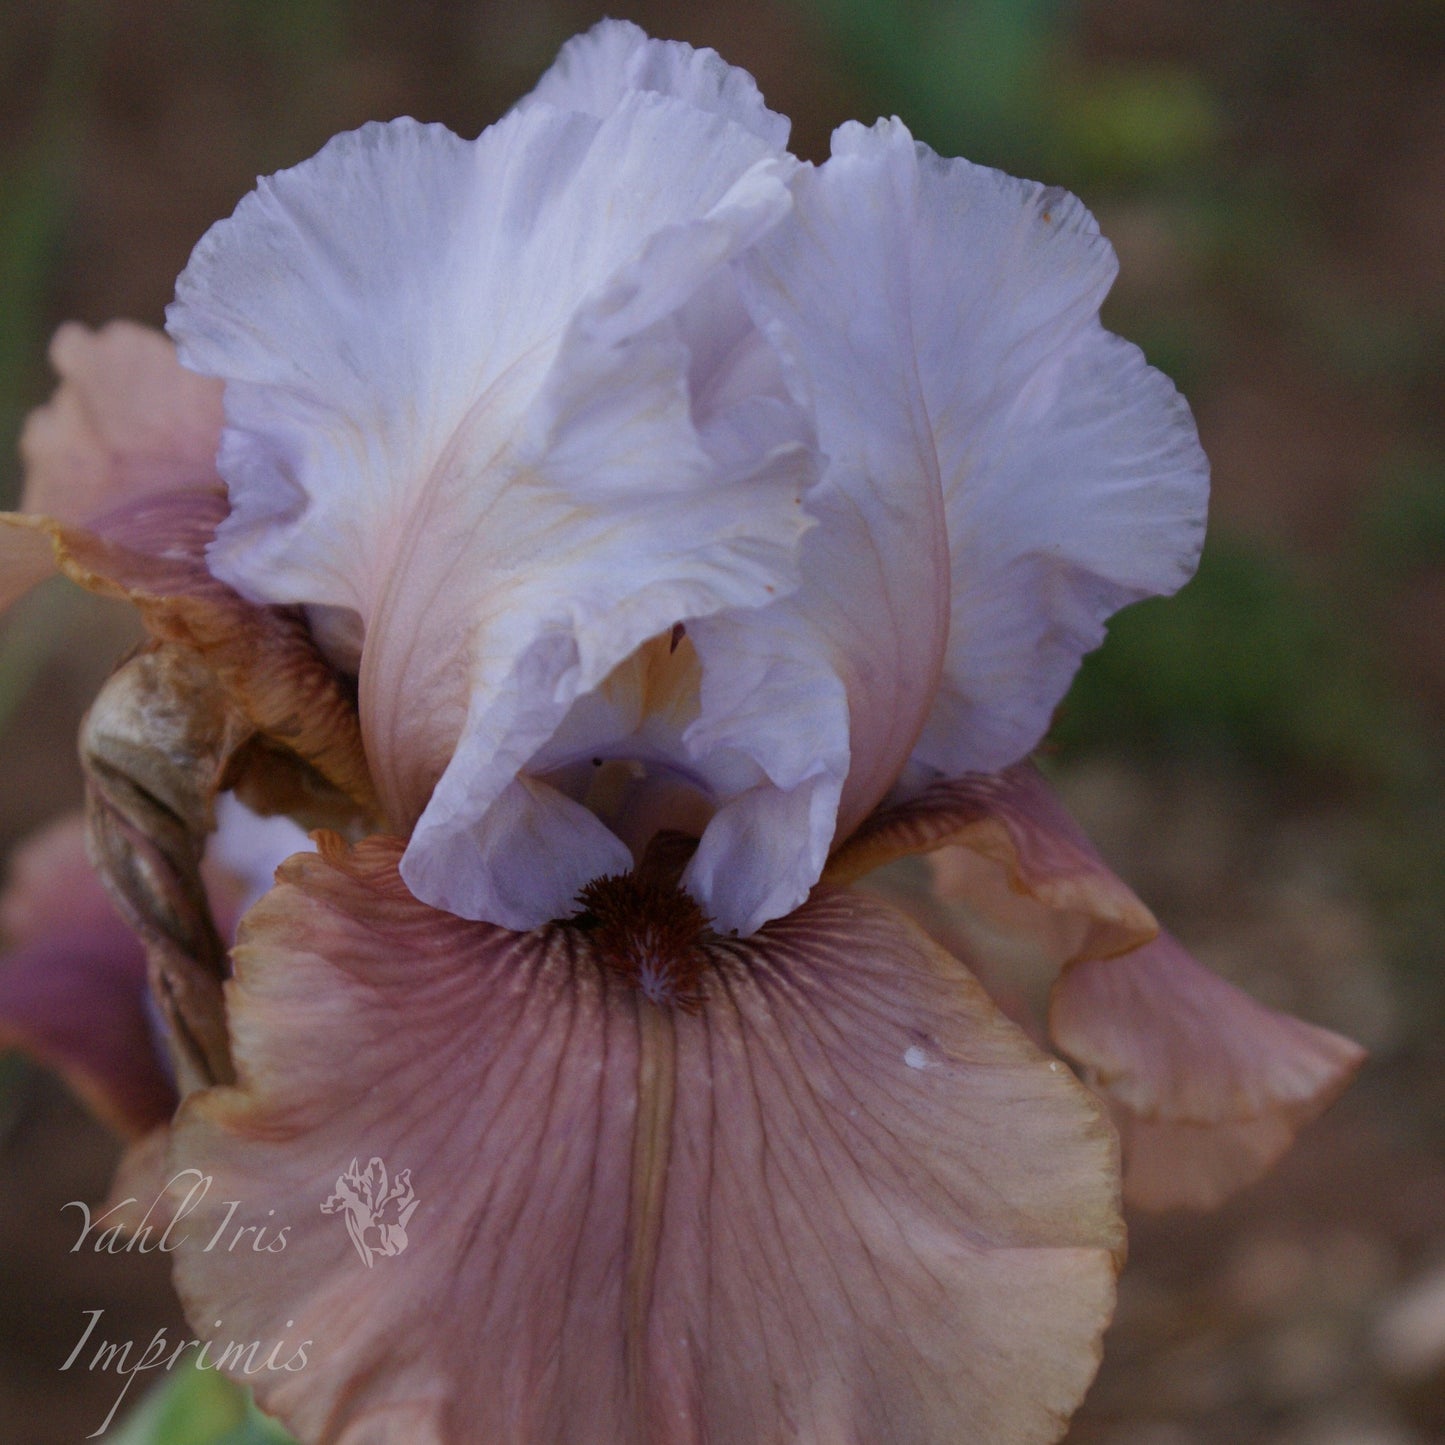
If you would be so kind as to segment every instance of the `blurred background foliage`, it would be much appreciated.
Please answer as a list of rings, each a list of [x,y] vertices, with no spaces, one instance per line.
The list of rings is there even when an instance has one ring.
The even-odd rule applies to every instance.
[[[1265,996],[1362,1036],[1376,1049],[1381,1109],[1416,1100],[1415,1144],[1442,1147],[1441,940],[1445,935],[1445,800],[1439,775],[1445,699],[1445,109],[1445,4],[1428,0],[703,0],[620,0],[606,8],[663,35],[711,45],[756,74],[771,105],[794,116],[798,152],[821,160],[834,123],[896,112],[933,147],[1072,188],[1095,210],[1123,265],[1105,316],[1190,396],[1216,471],[1211,538],[1198,577],[1177,599],[1145,603],[1120,615],[1061,710],[1046,760],[1116,859],[1208,956]],[[338,129],[404,112],[475,134],[527,88],[565,38],[604,13],[586,0],[535,0],[524,7],[469,0],[7,0],[0,23],[0,431],[13,438],[25,412],[49,391],[44,344],[58,321],[128,315],[156,325],[191,246],[264,172],[304,159]],[[0,715],[8,747],[0,842],[9,843],[79,795],[70,742],[79,711],[129,633],[105,605],[48,586],[0,631]],[[218,1383],[187,1376],[125,1440],[260,1440]],[[1220,1440],[1295,1439],[1289,1401],[1217,1410]],[[1392,1240],[1387,1285],[1427,1254],[1438,1220]],[[18,470],[8,447],[0,456],[0,500],[17,496]],[[1076,1427],[1078,1440],[1125,1439],[1108,1433],[1108,1372],[1100,1425]],[[1186,805],[1213,822],[1191,833],[1177,818]]]

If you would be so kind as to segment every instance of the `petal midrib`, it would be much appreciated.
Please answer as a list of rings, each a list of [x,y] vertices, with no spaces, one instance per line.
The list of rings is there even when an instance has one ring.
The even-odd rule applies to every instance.
[[[634,1125],[629,1232],[624,1290],[626,1369],[636,1418],[642,1418],[641,1404],[648,1398],[648,1330],[667,1193],[676,1092],[677,1040],[671,1014],[639,998],[637,1004],[638,1056],[637,1108]]]

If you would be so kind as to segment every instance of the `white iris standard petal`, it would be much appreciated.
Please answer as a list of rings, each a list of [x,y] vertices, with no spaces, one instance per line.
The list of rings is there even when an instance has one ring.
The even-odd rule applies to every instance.
[[[1102,330],[1097,311],[1115,272],[1113,252],[1074,197],[928,151],[897,121],[839,129],[829,162],[794,179],[795,213],[747,259],[754,308],[814,400],[827,474],[814,510],[828,509],[803,548],[804,587],[771,610],[805,619],[828,641],[832,670],[849,681],[848,775],[838,822],[841,839],[879,799],[909,759],[949,775],[1003,768],[1037,745],[1083,654],[1102,641],[1104,619],[1127,602],[1179,587],[1193,571],[1203,534],[1208,469],[1186,404],[1134,347]],[[767,612],[743,619],[749,630],[772,625]],[[733,639],[729,656],[759,653]]]
[[[772,786],[733,800],[705,835],[687,877],[723,920],[745,932],[799,903],[834,842],[848,836],[910,763],[953,774],[1009,765],[1038,743],[1083,654],[1101,640],[1104,619],[1125,602],[1178,587],[1192,571],[1202,536],[1208,473],[1186,405],[1135,348],[1102,330],[1096,312],[1114,272],[1113,254],[1075,198],[927,151],[896,121],[839,130],[829,162],[794,176],[795,211],[744,258],[745,287],[756,321],[778,350],[796,394],[814,411],[826,472],[808,502],[820,525],[803,539],[801,588],[764,609],[724,611],[690,629],[704,668],[701,715],[687,736],[698,752],[726,747],[754,759]]]
[[[807,503],[820,522],[802,541],[802,587],[764,609],[723,612],[689,629],[704,666],[701,715],[687,736],[698,752],[727,751],[753,759],[767,783],[731,800],[709,829],[686,875],[690,886],[710,898],[720,919],[744,933],[800,904],[821,871],[835,838],[846,836],[889,789],[914,747],[936,694],[947,638],[950,577],[941,479],[914,329],[939,301],[919,224],[923,206],[907,133],[897,126],[871,154],[842,156],[794,178],[795,213],[760,242],[743,262],[746,295],[758,325],[775,345],[793,391],[814,413],[827,470]]]
[[[906,243],[865,294],[888,295],[887,277],[911,261],[910,308],[894,316],[909,337],[921,408],[943,493],[951,578],[947,651],[942,682],[917,749],[917,760],[948,775],[997,770],[1018,760],[1039,742],[1083,655],[1102,642],[1106,618],[1129,602],[1178,589],[1193,573],[1203,541],[1209,470],[1187,405],[1166,377],[1147,365],[1139,349],[1102,329],[1097,311],[1116,274],[1115,255],[1086,208],[1071,194],[930,152],[895,121],[868,129],[852,123],[837,131],[829,164],[859,175],[886,163],[893,189],[858,198],[859,230],[891,193],[906,210]],[[874,407],[854,410],[846,442],[823,435],[823,449],[849,456],[897,410],[885,389],[877,388]]]
[[[228,428],[220,462],[234,505],[211,558],[217,573],[257,600],[319,605],[359,618],[361,718],[380,793],[396,825],[415,829],[404,872],[421,898],[457,912],[524,928],[553,915],[554,897],[527,911],[478,864],[484,817],[571,707],[643,641],[680,620],[762,603],[795,587],[797,540],[810,523],[801,502],[815,472],[808,423],[754,353],[762,346],[719,272],[788,213],[791,160],[730,119],[655,92],[634,92],[601,119],[534,103],[471,142],[406,121],[341,137],[311,162],[270,180],[200,244],[168,318],[188,366],[227,379]],[[527,789],[485,829],[490,839],[510,813],[512,841],[553,836],[557,807],[527,817]],[[704,318],[732,307],[733,342],[717,355],[694,345]],[[601,861],[606,850],[580,850],[578,867]]]
[[[266,184],[199,246],[169,319],[187,365],[227,381],[228,427],[220,461],[234,508],[212,552],[216,572],[256,600],[304,604],[336,659],[357,665],[366,751],[394,826],[411,834],[401,876],[425,903],[520,930],[568,913],[586,882],[630,866],[659,828],[699,838],[682,880],[719,929],[746,934],[802,904],[834,849],[903,777],[995,769],[1027,753],[1113,609],[1183,582],[1198,556],[1208,478],[1188,411],[1168,382],[1097,321],[1114,256],[1073,197],[929,153],[897,122],[842,127],[823,167],[803,166],[784,153],[788,122],[767,109],[752,79],[709,52],[652,40],[627,22],[605,22],[570,43],[530,97],[474,143],[410,122],[363,129]]]
[[[768,109],[753,77],[745,70],[728,64],[712,49],[696,49],[682,42],[655,40],[631,22],[608,19],[568,41],[530,95],[520,103],[519,109],[540,102],[601,117],[614,111],[626,96],[637,91],[660,92],[683,100],[699,109],[722,115],[749,130],[780,151],[787,146],[791,125],[789,119]]]

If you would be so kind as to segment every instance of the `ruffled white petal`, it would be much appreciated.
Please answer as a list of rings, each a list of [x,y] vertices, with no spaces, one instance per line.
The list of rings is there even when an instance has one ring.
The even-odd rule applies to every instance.
[[[921,404],[943,491],[952,578],[951,616],[944,679],[915,756],[950,775],[996,769],[1014,761],[1038,743],[1083,654],[1102,641],[1104,619],[1125,603],[1176,589],[1192,574],[1203,538],[1208,470],[1187,406],[1164,376],[1148,367],[1138,349],[1102,330],[1096,313],[1115,273],[1114,255],[1085,208],[1069,194],[931,153],[895,121],[868,130],[853,124],[839,130],[828,166],[854,181],[860,232],[879,205],[900,206],[913,287],[891,314],[908,330]],[[858,429],[898,426],[903,416],[887,389],[877,388],[873,407],[857,416]],[[838,462],[852,451],[824,430],[822,445]],[[882,166],[892,179],[885,187],[876,179]]]
[[[838,793],[836,778],[820,767],[796,786],[786,789],[770,781],[728,799],[711,820],[683,877],[684,886],[700,900],[717,930],[749,936],[765,923],[788,915],[805,901],[824,866],[837,815]]]
[[[1096,319],[1114,258],[1073,198],[930,154],[897,122],[841,129],[825,167],[800,169],[779,151],[787,132],[748,78],[709,53],[652,41],[629,24],[607,21],[568,46],[534,94],[475,143],[405,121],[340,138],[311,163],[274,178],[199,246],[170,317],[188,365],[227,379],[228,429],[220,462],[234,505],[212,555],[217,572],[253,598],[306,605],[359,671],[362,723],[379,793],[396,826],[413,834],[401,873],[425,902],[520,929],[554,918],[589,877],[638,855],[652,827],[708,818],[685,881],[720,928],[748,932],[803,901],[837,839],[850,833],[904,771],[993,769],[1031,748],[1107,615],[1124,602],[1179,585],[1193,566],[1202,527],[1206,472],[1188,413],[1167,382]],[[693,672],[664,718],[602,694],[682,621]],[[589,766],[594,756],[635,766],[608,807]]]
[[[606,19],[566,43],[531,95],[520,102],[519,109],[541,102],[598,116],[610,114],[630,91],[650,91],[675,96],[700,109],[727,117],[782,151],[787,145],[790,129],[789,118],[768,110],[750,73],[728,64],[712,49],[695,49],[685,43],[654,40],[632,22]]]
[[[897,121],[840,129],[828,164],[795,180],[796,212],[748,258],[754,308],[816,404],[831,512],[804,548],[805,587],[782,606],[806,616],[834,645],[833,668],[849,680],[850,758],[838,832],[846,836],[909,758],[950,774],[1001,767],[1038,742],[1083,653],[1099,643],[1107,615],[1131,600],[1178,587],[1193,570],[1203,532],[1208,471],[1186,405],[1136,349],[1101,330],[1096,313],[1114,273],[1113,255],[1080,203],[1064,194],[928,152]]]
[[[1103,620],[1124,602],[1180,585],[1193,567],[1202,533],[1207,472],[1186,407],[1136,350],[1100,329],[1096,309],[1113,275],[1113,255],[1073,198],[930,154],[898,122],[840,130],[829,163],[794,179],[795,212],[744,259],[753,315],[784,357],[795,392],[812,404],[828,471],[808,504],[820,525],[804,539],[801,589],[765,610],[717,617],[691,629],[705,666],[704,709],[689,742],[741,750],[784,787],[804,777],[789,755],[803,752],[837,799],[836,836],[847,837],[910,762],[953,773],[1008,764],[1037,743],[1082,654],[1101,639]],[[689,881],[708,876],[725,897],[724,916],[758,920],[785,895],[775,889],[768,904],[739,894],[742,878],[761,888],[766,870],[752,867],[763,814],[725,857],[706,839]],[[809,814],[824,834],[800,837],[794,857],[819,858],[834,837],[831,817],[817,808]],[[750,806],[773,809],[776,800],[758,793]]]
[[[310,163],[272,179],[200,245],[169,317],[189,365],[226,378],[229,427],[221,461],[235,508],[212,557],[218,572],[251,596],[354,613],[362,626],[361,706],[369,753],[383,799],[399,827],[418,821],[406,876],[428,902],[489,918],[498,901],[475,862],[482,817],[581,696],[648,637],[683,619],[762,603],[795,587],[797,540],[809,523],[800,503],[813,474],[811,432],[779,381],[753,354],[763,348],[722,271],[789,211],[788,163],[731,121],[659,94],[634,93],[602,120],[534,104],[470,143],[406,121],[340,138]],[[708,318],[731,309],[734,343],[722,355],[694,345]]]
[[[226,379],[228,421],[221,463],[234,506],[213,558],[234,586],[261,600],[326,602],[365,611],[381,587],[406,513],[449,461],[486,464],[477,443],[505,449],[557,356],[563,335],[581,305],[638,260],[661,229],[702,219],[770,150],[738,128],[657,96],[636,95],[606,122],[536,106],[505,119],[470,143],[438,127],[400,121],[339,136],[309,162],[267,179],[198,245],[167,318],[188,367]],[[781,183],[766,164],[745,198],[775,219],[788,207]],[[482,432],[463,459],[453,455],[463,422]]]
[[[626,872],[633,866],[632,854],[616,835],[587,808],[544,783],[522,775],[509,782],[465,833],[465,847],[454,852],[417,849],[406,882],[419,897],[432,890],[448,899],[450,911],[460,914],[472,913],[507,928],[523,931],[576,912],[578,893],[592,878]]]
[[[806,500],[819,525],[803,539],[801,589],[761,610],[725,612],[688,628],[704,666],[701,715],[686,734],[694,756],[730,755],[749,759],[761,773],[759,784],[730,799],[708,830],[685,878],[721,927],[747,932],[798,905],[817,879],[836,836],[846,835],[884,795],[913,750],[938,687],[948,628],[949,563],[940,474],[914,334],[936,302],[927,249],[917,234],[923,208],[911,142],[899,126],[872,153],[848,154],[794,179],[795,213],[760,242],[742,263],[751,312],[782,358],[790,386],[815,414],[819,448],[829,464],[822,483]]]
[[[785,360],[791,383],[815,412],[820,451],[829,460],[823,483],[807,502],[820,525],[804,539],[802,589],[761,612],[725,618],[695,630],[717,706],[705,710],[700,730],[748,751],[785,787],[804,776],[789,754],[800,754],[829,777],[840,804],[836,830],[845,835],[880,800],[910,755],[937,688],[948,626],[949,560],[932,426],[918,365],[915,331],[936,302],[929,259],[917,233],[921,205],[905,132],[900,134],[870,154],[844,155],[794,181],[795,213],[747,257],[748,297],[755,316]],[[834,837],[830,820],[823,853]]]

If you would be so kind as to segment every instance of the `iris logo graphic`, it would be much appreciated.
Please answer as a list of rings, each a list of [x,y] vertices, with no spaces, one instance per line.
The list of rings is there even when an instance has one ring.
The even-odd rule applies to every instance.
[[[392,1256],[401,1254],[408,1246],[406,1227],[419,1202],[412,1189],[409,1170],[402,1170],[389,1182],[387,1169],[381,1158],[373,1157],[362,1171],[354,1158],[348,1170],[337,1178],[334,1193],[319,1206],[325,1214],[342,1213],[352,1242],[366,1267],[371,1268],[377,1255]]]

